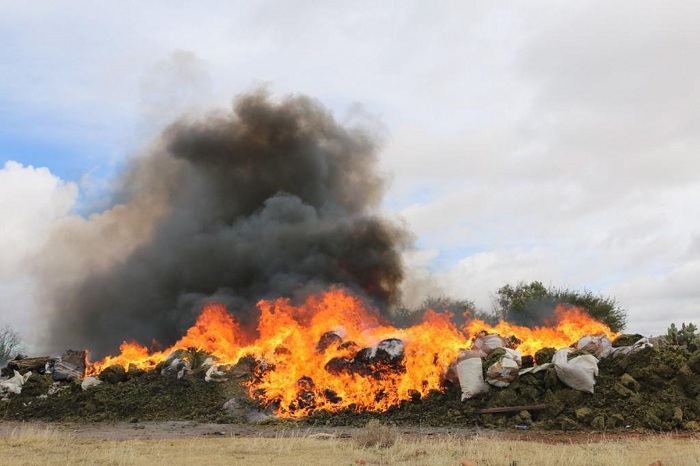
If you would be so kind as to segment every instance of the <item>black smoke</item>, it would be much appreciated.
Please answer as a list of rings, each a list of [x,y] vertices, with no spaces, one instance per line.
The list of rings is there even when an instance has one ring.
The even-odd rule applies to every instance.
[[[44,272],[51,343],[54,347],[88,347],[98,356],[116,351],[122,340],[171,344],[193,323],[203,302],[214,300],[225,303],[233,314],[251,326],[255,319],[255,302],[261,298],[298,297],[339,284],[374,301],[383,310],[396,303],[403,273],[400,253],[409,236],[396,224],[380,217],[377,213],[385,185],[375,171],[377,144],[370,132],[342,126],[318,102],[306,97],[290,97],[277,102],[261,92],[239,96],[230,112],[213,113],[198,120],[181,119],[166,128],[152,148],[130,162],[119,179],[111,209],[87,219],[75,219],[58,228],[46,250],[54,259]]]

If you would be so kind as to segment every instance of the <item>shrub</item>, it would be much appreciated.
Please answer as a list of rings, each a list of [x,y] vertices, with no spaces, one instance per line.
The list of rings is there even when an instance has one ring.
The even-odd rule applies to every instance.
[[[394,445],[398,438],[398,433],[395,427],[382,425],[378,420],[371,420],[366,425],[355,437],[355,441],[357,445],[363,448],[374,447],[386,448]]]
[[[687,326],[684,322],[679,330],[673,322],[667,331],[667,342],[672,345],[691,347],[691,349],[695,349],[700,344],[700,336],[696,333],[698,329],[696,325],[690,322]]]

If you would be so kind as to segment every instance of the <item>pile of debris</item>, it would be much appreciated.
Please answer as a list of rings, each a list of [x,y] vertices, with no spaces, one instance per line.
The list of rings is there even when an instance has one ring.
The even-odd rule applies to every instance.
[[[518,426],[522,428],[588,429],[599,430],[622,428],[637,428],[657,430],[700,430],[700,350],[682,345],[670,345],[662,338],[649,339],[634,335],[624,335],[611,342],[604,335],[584,337],[569,348],[540,350],[531,358],[522,358],[500,335],[479,335],[470,350],[462,353],[450,372],[451,381],[460,387],[462,399],[479,418],[480,424],[489,427]]]
[[[502,428],[586,430],[642,429],[700,431],[700,349],[687,345],[672,344],[662,339],[644,339],[639,336],[623,335],[612,342],[603,336],[584,337],[569,348],[540,350],[532,356],[522,355],[516,350],[519,341],[493,334],[479,334],[446,372],[442,390],[407,400],[380,413],[347,410],[332,413],[320,410],[297,422],[307,424],[361,425],[373,418],[400,424],[479,426]],[[176,351],[153,370],[145,371],[135,367],[109,366],[96,376],[85,377],[85,353],[68,351],[59,358],[19,358],[8,363],[0,382],[5,418],[61,420],[160,420],[191,419],[212,422],[269,422],[271,418],[249,396],[245,384],[253,381],[268,369],[263,361],[248,357],[231,366],[220,366],[207,354],[194,348]],[[326,372],[354,374],[359,377],[381,377],[385,371],[404,372],[404,341],[388,338],[372,348],[352,348],[353,357],[328,360]],[[299,386],[299,407],[312,402],[308,398],[302,382]],[[319,341],[319,346],[340,344],[330,333]]]
[[[1,371],[4,380],[0,381],[0,400],[8,402],[11,394],[17,395],[23,392],[36,392],[36,382],[39,378],[32,378],[32,375],[48,375],[55,388],[61,382],[82,380],[85,376],[87,364],[87,355],[86,351],[67,350],[61,357],[35,357],[31,358],[21,355],[10,361]]]

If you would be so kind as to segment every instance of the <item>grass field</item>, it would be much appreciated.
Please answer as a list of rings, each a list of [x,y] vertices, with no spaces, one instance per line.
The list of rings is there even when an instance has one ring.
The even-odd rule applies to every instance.
[[[104,465],[197,465],[208,466],[237,464],[246,465],[424,465],[602,465],[609,466],[662,464],[666,466],[677,465],[700,465],[700,442],[696,439],[676,439],[666,436],[584,443],[554,444],[481,437],[465,437],[443,436],[439,438],[404,437],[394,432],[371,429],[360,430],[354,438],[340,439],[321,434],[273,438],[252,437],[240,438],[190,438],[142,440],[112,440],[80,437],[50,429],[29,427],[16,428],[11,434],[0,439],[0,464],[7,465],[93,464]]]

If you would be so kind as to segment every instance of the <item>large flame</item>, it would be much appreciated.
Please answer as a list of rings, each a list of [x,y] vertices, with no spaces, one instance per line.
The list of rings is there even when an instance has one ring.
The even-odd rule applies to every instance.
[[[526,328],[502,322],[492,328],[480,320],[473,320],[460,330],[452,323],[450,314],[428,311],[420,324],[400,329],[383,322],[377,312],[343,290],[333,289],[327,292],[309,297],[303,305],[293,306],[288,299],[259,302],[260,318],[256,336],[245,334],[223,305],[211,304],[206,307],[195,324],[182,339],[166,350],[152,351],[136,343],[123,343],[120,354],[103,359],[90,367],[90,373],[96,373],[113,364],[149,369],[164,361],[175,349],[196,348],[207,352],[220,364],[234,364],[245,356],[253,356],[259,363],[253,378],[247,385],[251,396],[274,408],[277,414],[284,417],[303,417],[317,410],[335,411],[345,409],[382,411],[407,399],[424,396],[432,390],[441,390],[445,372],[461,351],[470,347],[472,337],[482,331],[517,337],[521,342],[517,348],[525,354],[531,354],[544,347],[562,347],[570,345],[585,335],[605,334],[612,339],[616,334],[577,308],[557,308],[552,327]]]

